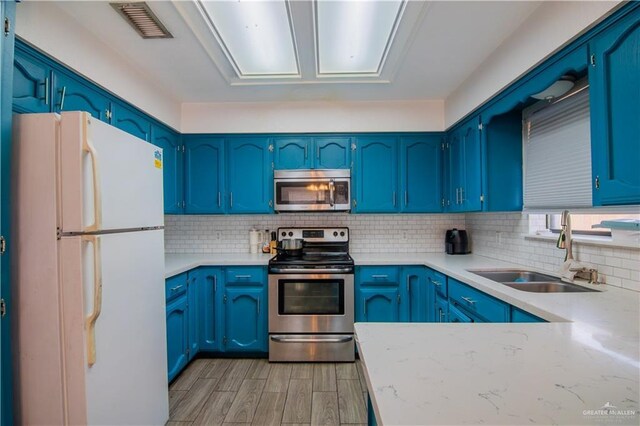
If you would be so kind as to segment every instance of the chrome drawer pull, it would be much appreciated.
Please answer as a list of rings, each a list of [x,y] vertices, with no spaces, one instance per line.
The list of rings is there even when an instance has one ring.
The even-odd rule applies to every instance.
[[[238,279],[246,279],[251,278],[251,275],[235,275],[235,278]]]
[[[477,302],[468,297],[462,297],[463,300],[472,305],[476,303]]]
[[[388,275],[372,275],[372,278],[377,279],[388,279]]]
[[[172,292],[175,292],[181,288],[183,287],[183,285],[179,285],[175,287],[173,287],[169,290]]]

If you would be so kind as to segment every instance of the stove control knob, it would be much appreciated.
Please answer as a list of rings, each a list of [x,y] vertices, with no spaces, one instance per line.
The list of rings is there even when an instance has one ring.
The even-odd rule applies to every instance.
[[[286,232],[283,231],[281,234],[283,238],[284,237],[286,236]]]
[[[288,234],[290,238],[291,237],[293,236],[293,232],[290,231]]]
[[[337,237],[338,236],[338,232],[336,231],[334,231],[333,234],[334,237]]]
[[[341,237],[344,237],[345,236],[345,232],[343,231],[341,231],[340,234]]]

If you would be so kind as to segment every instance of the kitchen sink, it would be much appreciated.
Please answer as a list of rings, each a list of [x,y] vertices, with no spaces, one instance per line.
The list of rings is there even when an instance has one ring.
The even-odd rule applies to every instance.
[[[555,293],[578,292],[596,292],[596,290],[573,284],[563,282],[559,278],[549,275],[532,271],[513,269],[498,269],[494,270],[468,270],[475,274],[521,291],[540,293]]]

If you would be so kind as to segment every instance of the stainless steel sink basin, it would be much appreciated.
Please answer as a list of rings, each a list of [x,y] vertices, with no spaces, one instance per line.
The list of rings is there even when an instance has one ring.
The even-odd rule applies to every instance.
[[[595,290],[577,285],[563,282],[558,278],[553,276],[532,271],[515,269],[498,269],[494,270],[468,270],[475,274],[518,290],[539,293],[555,293],[578,292],[597,292]]]

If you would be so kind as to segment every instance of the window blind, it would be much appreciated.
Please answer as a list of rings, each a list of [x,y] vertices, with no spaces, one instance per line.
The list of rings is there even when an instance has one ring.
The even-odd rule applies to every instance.
[[[524,119],[524,210],[538,210],[548,208],[575,208],[592,206],[590,121],[589,102],[588,85],[584,90],[534,113]]]

